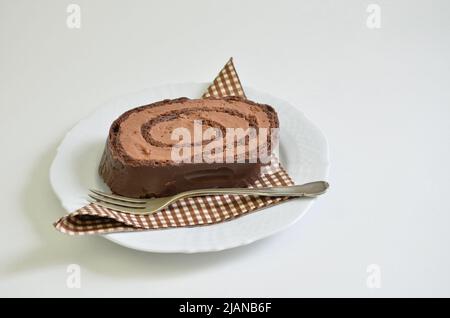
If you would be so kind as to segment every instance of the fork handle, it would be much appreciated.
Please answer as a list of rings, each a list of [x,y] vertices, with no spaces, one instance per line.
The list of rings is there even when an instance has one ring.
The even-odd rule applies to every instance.
[[[252,188],[221,188],[205,189],[193,190],[180,193],[173,198],[177,200],[182,198],[209,195],[223,194],[238,195],[272,196],[275,197],[283,197],[287,196],[292,197],[315,197],[318,195],[322,194],[328,189],[329,185],[326,181],[317,181],[299,185],[274,187]]]

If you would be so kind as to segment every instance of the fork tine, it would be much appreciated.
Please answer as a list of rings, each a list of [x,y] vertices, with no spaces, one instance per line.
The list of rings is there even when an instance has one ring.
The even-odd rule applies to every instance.
[[[138,204],[121,201],[104,197],[91,193],[89,193],[88,196],[98,201],[99,201],[111,204],[118,205],[123,207],[132,208],[141,208],[139,209],[145,208],[145,204]]]
[[[89,202],[105,208],[111,209],[112,210],[130,214],[148,214],[145,209],[128,208],[119,206],[117,205],[107,203],[98,201],[93,201],[95,200],[88,199]]]
[[[135,203],[146,203],[146,200],[131,198],[126,197],[108,193],[105,193],[101,191],[93,189],[89,189],[92,193],[105,197],[112,199],[114,199],[126,202]]]

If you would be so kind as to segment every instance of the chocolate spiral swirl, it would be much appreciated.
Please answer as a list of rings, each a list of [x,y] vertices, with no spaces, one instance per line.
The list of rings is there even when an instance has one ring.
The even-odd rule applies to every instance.
[[[174,130],[181,128],[185,129],[193,136],[195,135],[194,124],[200,122],[203,130],[211,128],[219,132],[226,145],[227,129],[234,128],[246,131],[250,128],[258,129],[263,128],[278,128],[278,121],[276,114],[270,106],[258,104],[247,100],[231,97],[222,99],[213,98],[197,100],[192,100],[185,98],[164,101],[136,108],[124,114],[115,121],[111,129],[110,140],[117,153],[124,161],[147,162],[162,164],[171,162],[172,148],[176,146],[194,147],[199,145],[198,141],[191,137],[190,142],[179,143],[180,141],[174,138]],[[248,156],[250,140],[251,136],[246,135],[244,140],[236,140],[236,144],[243,143],[246,147],[246,155]],[[201,139],[200,143],[205,146],[212,140],[210,139]],[[269,139],[266,146],[270,146]],[[270,138],[270,130],[268,136]]]
[[[236,152],[231,163],[227,160],[220,162],[173,161],[173,149],[186,147],[195,149],[199,146],[207,147],[217,140],[226,142],[230,128],[245,130],[266,128],[269,132],[273,128],[278,128],[278,119],[276,113],[271,106],[259,104],[251,101],[234,97],[220,98],[209,98],[194,100],[183,98],[163,101],[135,108],[125,113],[115,120],[111,127],[99,170],[100,174],[113,192],[130,197],[147,197],[169,195],[185,190],[209,187],[234,187],[246,185],[248,181],[258,178],[263,162],[258,161],[242,164],[235,160],[238,155],[243,154],[246,159],[251,149],[250,136],[236,138],[231,145],[237,149],[240,142],[247,146],[242,153]],[[195,139],[196,122],[201,122],[201,133],[211,130],[217,133],[213,139]],[[195,137],[187,140],[174,138],[174,133],[180,127]],[[263,137],[263,145],[270,152],[273,145],[270,133],[265,140]],[[223,147],[216,153],[223,157],[228,154]],[[196,158],[195,150],[190,156]]]

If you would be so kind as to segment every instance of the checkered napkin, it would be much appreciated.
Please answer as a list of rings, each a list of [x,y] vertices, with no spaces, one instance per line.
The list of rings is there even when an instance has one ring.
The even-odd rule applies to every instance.
[[[181,199],[155,214],[138,216],[119,212],[102,207],[95,204],[89,204],[63,217],[54,223],[55,228],[61,232],[72,235],[99,234],[117,232],[151,230],[169,228],[188,227],[213,224],[233,219],[289,199],[284,197],[263,197],[243,195],[213,195],[207,196]],[[237,96],[246,98],[231,57],[230,59],[209,87],[202,97],[214,96],[218,97],[229,96]],[[272,160],[272,164],[263,168],[259,179],[247,186],[252,187],[283,186],[295,184],[276,160]]]

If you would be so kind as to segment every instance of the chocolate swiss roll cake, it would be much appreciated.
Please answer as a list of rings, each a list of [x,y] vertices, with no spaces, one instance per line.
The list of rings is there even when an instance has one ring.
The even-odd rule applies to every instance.
[[[259,177],[263,165],[268,163],[268,159],[276,144],[276,133],[279,126],[277,114],[272,107],[236,97],[192,99],[184,98],[166,100],[135,108],[126,112],[114,121],[111,127],[99,169],[100,174],[113,193],[129,197],[142,198],[165,196],[192,189],[220,187],[242,187]]]

